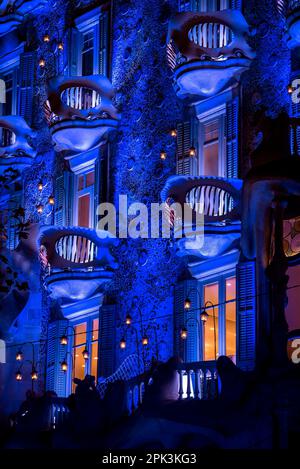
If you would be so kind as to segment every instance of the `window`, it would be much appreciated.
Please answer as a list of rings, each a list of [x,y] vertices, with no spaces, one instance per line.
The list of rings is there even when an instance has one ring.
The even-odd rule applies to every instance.
[[[77,176],[77,186],[75,194],[75,219],[77,223],[77,226],[88,227],[93,227],[94,209],[94,190],[95,174],[93,170],[88,172]]]
[[[208,319],[204,326],[203,348],[204,360],[214,360],[221,355],[226,355],[235,361],[236,351],[236,278],[232,275],[223,276],[211,282],[202,284],[203,292],[203,306],[207,303],[206,310],[208,314]]]
[[[229,1],[230,0],[179,0],[179,11],[193,11],[198,12],[217,11],[225,9],[230,8]]]
[[[0,78],[5,81],[6,89],[6,102],[1,104],[1,115],[17,115],[18,97],[18,69],[16,68],[0,75]]]
[[[82,15],[75,20],[76,27],[77,45],[76,50],[73,51],[75,60],[77,63],[77,74],[83,76],[101,74],[107,75],[108,43],[108,30],[109,24],[108,17],[108,13],[102,11],[101,7],[99,7]],[[72,41],[72,46],[74,49],[74,41]]]
[[[76,386],[73,382],[73,378],[84,379],[85,375],[88,374],[95,376],[96,383],[98,376],[98,352],[99,322],[98,318],[88,318],[85,322],[81,322],[75,325],[74,326],[74,336],[72,350],[73,361],[72,380],[72,390],[75,390]],[[86,361],[83,356],[83,353],[86,348],[89,353],[89,357]]]
[[[225,113],[225,107],[217,111],[211,112],[207,115],[201,115],[199,118],[199,147],[198,170],[198,174],[202,176],[216,176],[225,177]]]
[[[94,42],[95,38],[94,36],[94,32],[93,30],[83,34],[82,41],[82,48],[81,55],[82,67],[81,74],[84,76],[92,75],[94,72]]]

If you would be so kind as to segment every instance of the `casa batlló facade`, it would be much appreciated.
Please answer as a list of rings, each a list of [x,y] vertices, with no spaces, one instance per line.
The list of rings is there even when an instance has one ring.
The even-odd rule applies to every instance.
[[[149,382],[143,377],[155,364],[178,356],[176,400],[197,401],[216,400],[221,390],[217,360],[227,356],[237,373],[251,373],[268,368],[297,368],[300,331],[299,297],[300,271],[300,105],[297,93],[300,74],[300,2],[279,0],[161,0],[135,1],[39,0],[19,2],[5,1],[0,4],[0,77],[6,95],[0,107],[0,177],[1,273],[0,337],[1,341],[0,386],[1,412],[5,415],[16,413],[29,388],[37,397],[51,391],[51,429],[69,413],[67,399],[87,376],[94,376],[95,391],[103,398],[112,383],[125,382],[123,396],[127,414],[138,410]],[[141,203],[147,212],[152,204],[162,204],[162,218],[170,229],[170,236],[151,237],[150,231],[135,223],[137,236],[120,235],[121,218],[115,220],[117,235],[99,227],[102,206],[121,212],[120,196],[126,196],[126,216],[130,225],[138,214],[128,208]],[[182,237],[176,237],[176,228],[183,228],[173,204],[179,209],[187,206],[192,220],[185,224]],[[201,215],[202,225],[198,233],[194,216]],[[242,436],[233,446],[247,446]]]

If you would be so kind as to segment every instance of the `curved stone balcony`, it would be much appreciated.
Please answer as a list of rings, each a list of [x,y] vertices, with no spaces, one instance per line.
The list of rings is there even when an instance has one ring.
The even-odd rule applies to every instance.
[[[0,4],[0,36],[6,34],[17,27],[23,20],[25,15],[33,12],[47,4],[47,0],[28,0],[30,1],[22,0],[18,0],[14,1],[10,0],[2,0]]]
[[[56,145],[58,150],[68,150],[74,153],[80,153],[89,150],[98,146],[105,141],[108,132],[116,129],[120,117],[116,109],[112,103],[114,92],[110,82],[105,76],[86,76],[84,77],[58,77],[53,79],[49,82],[48,99],[44,105],[45,115],[49,125],[53,141]]]
[[[35,132],[30,128],[22,117],[16,116],[0,116],[0,175],[6,169],[10,167],[17,170],[21,173],[25,169],[31,165],[36,154],[36,151],[32,148],[31,139],[35,136]]]
[[[75,301],[85,299],[91,296],[97,291],[106,283],[112,279],[114,269],[118,267],[111,252],[111,248],[117,244],[117,239],[108,236],[107,232],[99,231],[99,237],[96,231],[88,228],[76,227],[62,227],[46,226],[41,228],[39,243],[40,247],[40,260],[46,272],[45,282],[51,298],[56,299],[61,298]]]
[[[289,38],[289,43],[290,47],[296,46],[299,45],[300,41],[300,0],[288,0],[287,4],[287,22],[289,34],[290,40]]]
[[[204,177],[174,176],[169,178],[161,194],[163,200],[167,205],[167,213],[170,222],[174,227],[174,234],[177,241],[178,255],[183,256],[187,255],[203,259],[211,258],[237,250],[239,246],[241,230],[241,201],[242,181],[238,179],[228,179],[217,177]],[[172,214],[172,206],[175,202],[181,206],[184,215],[180,226],[176,225],[176,208]],[[201,226],[196,226],[196,214],[203,216]],[[176,233],[177,229],[182,230],[183,237],[178,237]],[[186,221],[187,210],[190,211],[189,222]]]
[[[179,98],[192,97],[192,96],[205,98],[215,95],[239,79],[240,75],[250,66],[251,62],[256,55],[247,42],[247,37],[251,35],[250,29],[242,14],[237,10],[224,10],[219,12],[199,13],[186,12],[177,14],[170,22],[167,43],[167,61],[174,74],[175,89]]]

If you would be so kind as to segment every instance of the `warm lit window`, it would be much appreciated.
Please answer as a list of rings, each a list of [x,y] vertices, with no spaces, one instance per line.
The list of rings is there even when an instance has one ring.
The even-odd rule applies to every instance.
[[[75,217],[78,226],[87,227],[92,227],[93,225],[94,206],[93,202],[94,196],[94,189],[95,175],[93,170],[84,174],[77,176],[77,184],[75,210],[76,210]]]
[[[227,355],[235,361],[236,351],[236,278],[233,276],[224,276],[211,283],[203,284],[203,305],[207,304],[206,311],[208,314],[208,319],[204,326],[203,349],[205,360],[214,360],[221,355]]]
[[[201,176],[216,176],[225,177],[225,108],[220,109],[201,116],[199,116],[199,135],[198,168],[198,174]]]
[[[75,377],[83,380],[87,373],[94,376],[97,383],[98,373],[98,349],[99,327],[99,322],[98,318],[93,318],[74,326],[75,331],[73,343],[73,368],[72,379]],[[86,348],[89,354],[89,357],[86,361],[83,356],[83,353]],[[73,382],[72,387],[73,393],[76,387]]]

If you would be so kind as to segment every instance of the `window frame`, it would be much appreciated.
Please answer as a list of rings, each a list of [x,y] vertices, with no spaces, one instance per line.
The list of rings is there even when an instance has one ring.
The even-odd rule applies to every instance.
[[[83,51],[84,35],[89,33],[93,33],[93,75],[99,74],[99,69],[100,39],[100,24],[101,8],[97,8],[79,17],[75,20],[75,24],[80,34],[78,40],[78,46],[77,67],[78,75],[82,77],[82,57]]]
[[[66,390],[66,394],[68,395],[74,391],[73,386],[73,381],[75,365],[73,351],[78,347],[86,346],[89,353],[89,359],[85,361],[85,365],[84,374],[90,374],[92,367],[92,343],[98,343],[97,364],[97,374],[95,383],[97,384],[97,381],[99,377],[99,335],[100,337],[99,328],[100,323],[99,316],[99,311],[96,311],[91,314],[87,316],[85,314],[78,316],[70,321],[69,325],[75,328],[77,326],[82,324],[86,324],[86,339],[85,343],[76,346],[74,332],[73,333],[68,345],[68,352],[72,357],[70,364],[72,365],[68,369],[67,373]],[[94,341],[92,337],[93,331],[93,321],[98,319],[98,338]]]
[[[218,128],[219,132],[218,139],[218,175],[206,175],[206,177],[212,176],[213,177],[226,177],[226,138],[225,133],[226,105],[223,105],[218,108],[213,109],[197,116],[198,120],[198,156],[197,169],[199,177],[204,175],[204,158],[205,136],[205,126],[210,123],[217,120],[219,123]]]
[[[205,286],[213,284],[218,283],[219,294],[218,319],[218,354],[217,358],[222,355],[226,355],[226,287],[226,282],[229,278],[236,277],[236,268],[231,268],[226,270],[220,274],[213,274],[210,276],[205,277],[199,280],[199,290],[201,297],[202,302],[201,306],[203,309],[205,305],[204,290]],[[235,312],[236,310],[236,356],[237,352],[238,339],[237,335],[238,333],[237,318],[237,301],[238,293],[236,288]],[[205,344],[203,339],[202,348],[202,357],[205,362]]]
[[[78,223],[78,215],[79,199],[81,196],[88,195],[90,196],[89,217],[89,228],[94,228],[95,209],[94,205],[95,205],[94,197],[95,193],[95,182],[96,172],[95,166],[89,166],[83,171],[75,174],[74,195],[73,216],[76,223],[75,226],[79,226]],[[94,171],[94,184],[91,185],[79,191],[78,186],[79,178],[83,175],[86,179],[86,175]]]
[[[19,95],[19,63],[15,63],[15,64],[0,68],[0,79],[6,81],[5,79],[8,75],[12,75],[12,106],[11,113],[4,113],[4,107],[7,103],[1,103],[0,106],[0,114],[1,116],[8,115],[13,115],[13,116],[17,115]],[[7,92],[7,87],[6,89],[6,94]]]

